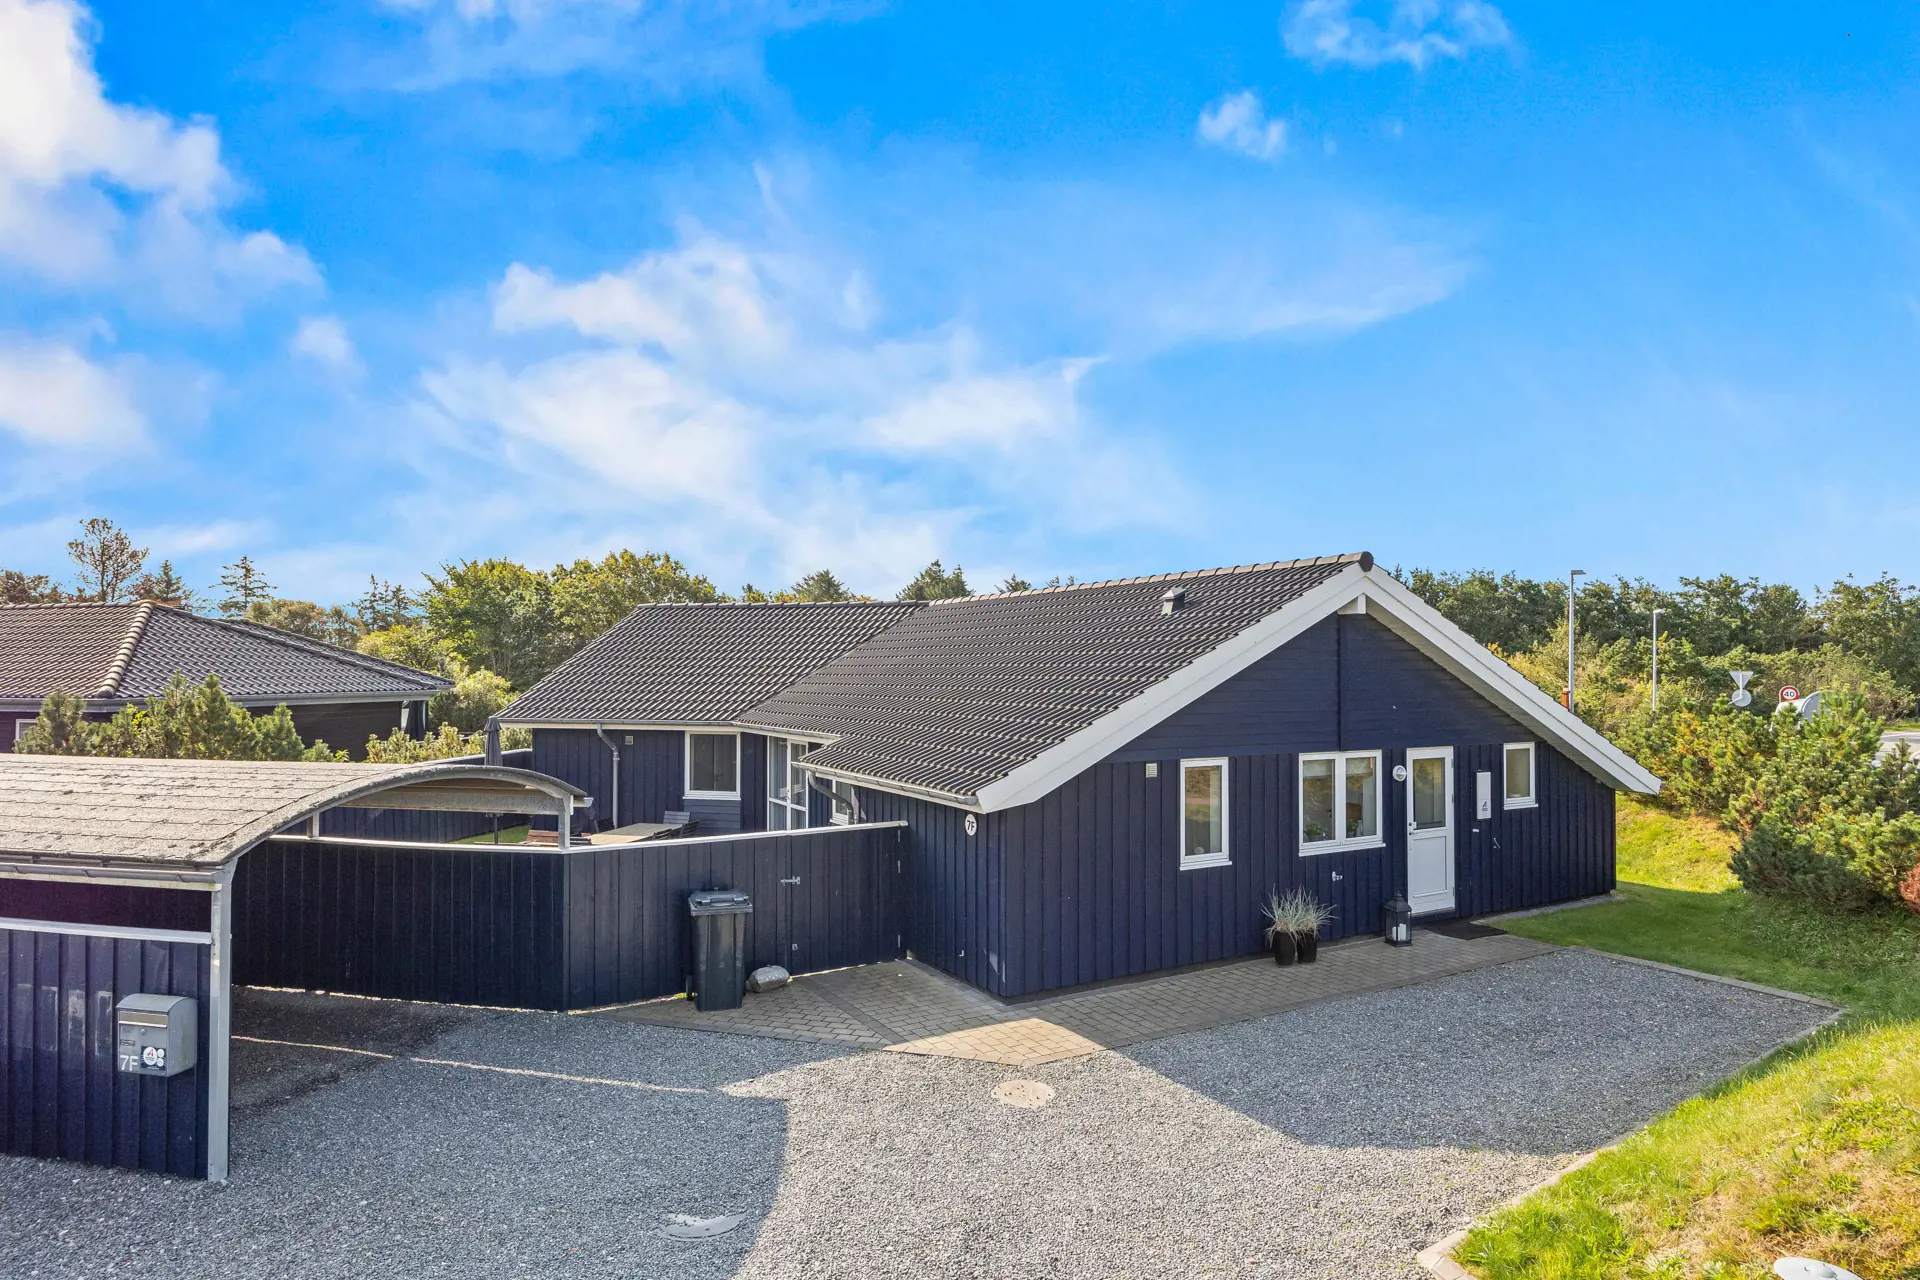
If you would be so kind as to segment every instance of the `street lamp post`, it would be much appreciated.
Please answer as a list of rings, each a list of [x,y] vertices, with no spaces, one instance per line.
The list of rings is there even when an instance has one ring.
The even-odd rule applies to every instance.
[[[1575,580],[1580,576],[1585,576],[1586,571],[1576,569],[1569,572],[1569,587],[1567,599],[1567,614],[1568,632],[1566,706],[1569,711],[1575,710]]]
[[[1652,711],[1657,717],[1658,709],[1658,618],[1666,610],[1656,607],[1652,612]]]

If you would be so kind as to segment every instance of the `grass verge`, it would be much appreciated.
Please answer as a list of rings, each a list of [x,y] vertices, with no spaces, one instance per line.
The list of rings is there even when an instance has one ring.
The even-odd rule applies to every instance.
[[[1723,873],[1728,840],[1715,826],[1623,802],[1618,825],[1622,902],[1508,922],[1505,928],[1544,940],[1631,955],[1820,996],[1848,1010],[1840,1024],[1689,1102],[1562,1182],[1479,1225],[1455,1251],[1457,1260],[1488,1280],[1626,1280],[1631,1277],[1762,1277],[1779,1255],[1804,1254],[1846,1266],[1870,1280],[1920,1280],[1920,918],[1896,909],[1868,916],[1839,916],[1748,894]]]

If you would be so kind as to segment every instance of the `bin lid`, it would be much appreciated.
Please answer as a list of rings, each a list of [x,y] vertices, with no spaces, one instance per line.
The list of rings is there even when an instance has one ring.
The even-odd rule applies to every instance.
[[[752,913],[752,904],[750,895],[743,891],[727,890],[694,891],[688,895],[689,914],[695,916]]]
[[[122,997],[116,1004],[116,1010],[123,1011],[166,1014],[182,1004],[191,1003],[191,997],[142,993],[136,993]]]

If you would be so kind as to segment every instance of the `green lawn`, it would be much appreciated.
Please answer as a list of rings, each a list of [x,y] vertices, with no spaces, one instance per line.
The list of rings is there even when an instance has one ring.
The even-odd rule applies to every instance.
[[[524,843],[528,837],[529,824],[522,823],[514,826],[502,827],[498,833],[498,843]],[[473,843],[482,844],[495,842],[495,833],[490,832],[460,839],[457,843]]]
[[[1622,801],[1619,818],[1620,902],[1508,922],[1513,933],[1652,959],[1812,994],[1845,1006],[1842,1023],[1686,1104],[1548,1191],[1486,1221],[1455,1251],[1459,1261],[1486,1279],[1765,1276],[1775,1257],[1798,1252],[1847,1266],[1870,1280],[1920,1280],[1920,918],[1896,908],[1874,916],[1837,916],[1747,894],[1723,870],[1729,841],[1717,827]]]

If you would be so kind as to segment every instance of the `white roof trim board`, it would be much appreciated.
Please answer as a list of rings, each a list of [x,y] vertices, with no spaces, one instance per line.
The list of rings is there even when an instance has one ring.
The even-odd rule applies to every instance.
[[[1364,569],[1357,561],[1231,639],[973,795],[945,795],[853,773],[818,768],[819,774],[987,812],[1013,808],[1039,799],[1332,614],[1363,611],[1376,618],[1445,669],[1611,787],[1644,794],[1656,794],[1662,785],[1651,773],[1377,566]]]

